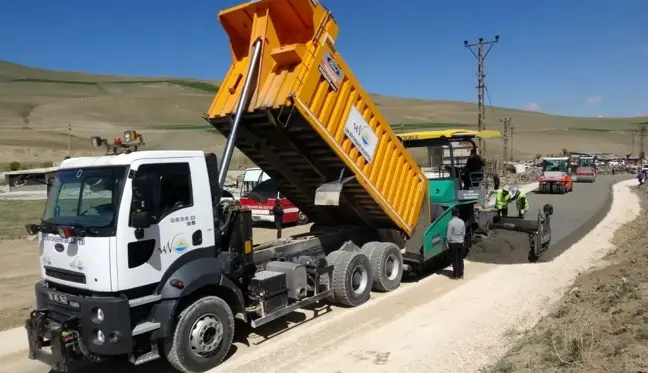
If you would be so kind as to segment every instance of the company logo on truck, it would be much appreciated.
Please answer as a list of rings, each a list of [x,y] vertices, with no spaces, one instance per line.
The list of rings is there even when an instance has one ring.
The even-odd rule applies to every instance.
[[[368,162],[371,162],[376,152],[378,139],[376,135],[370,126],[365,120],[362,115],[355,106],[352,106],[349,112],[345,125],[345,134]]]
[[[324,78],[328,83],[334,91],[338,91],[339,87],[342,82],[344,75],[339,66],[332,57],[329,52],[325,52],[323,59],[320,63],[318,69]]]
[[[371,130],[369,127],[365,126],[359,130],[360,137],[364,146],[369,146],[370,144],[370,140]]]
[[[184,237],[182,235],[178,235],[174,238],[173,242],[173,246],[174,250],[178,253],[182,253],[187,250],[188,246],[186,241]]]

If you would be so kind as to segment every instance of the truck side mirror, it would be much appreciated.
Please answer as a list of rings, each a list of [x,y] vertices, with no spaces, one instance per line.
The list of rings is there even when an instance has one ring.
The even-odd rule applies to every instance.
[[[140,230],[151,227],[151,214],[154,212],[150,211],[154,208],[154,202],[157,198],[158,192],[159,179],[155,178],[153,175],[142,172],[140,168],[135,174],[132,180],[132,203],[130,221],[130,225],[140,231],[136,235],[141,235],[144,233]]]

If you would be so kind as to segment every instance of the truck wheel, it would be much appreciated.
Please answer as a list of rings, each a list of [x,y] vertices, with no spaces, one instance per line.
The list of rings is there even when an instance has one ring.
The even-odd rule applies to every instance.
[[[369,299],[371,290],[372,270],[370,259],[365,254],[358,252],[349,252],[343,251],[337,259],[333,272],[333,281],[334,299],[339,303],[346,306],[355,307],[364,303]]]
[[[235,326],[233,314],[228,304],[221,298],[214,296],[208,296],[197,300],[184,309],[178,316],[174,332],[165,342],[165,353],[168,361],[174,368],[184,373],[191,373],[204,372],[219,365],[225,357],[229,350],[233,341]]]
[[[370,259],[373,272],[373,289],[385,292],[393,291],[400,286],[403,273],[403,261],[402,254],[398,246],[392,243],[384,242],[369,242],[362,246],[361,252]]]
[[[297,223],[299,225],[304,225],[308,223],[308,217],[301,211],[298,212]]]

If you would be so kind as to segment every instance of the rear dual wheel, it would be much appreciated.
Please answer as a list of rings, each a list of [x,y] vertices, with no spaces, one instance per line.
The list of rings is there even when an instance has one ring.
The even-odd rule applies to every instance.
[[[327,262],[334,265],[332,276],[333,288],[333,299],[340,304],[351,307],[356,307],[366,302],[370,298],[372,275],[372,268],[370,260],[366,255],[360,252],[342,251],[337,251],[327,255]]]
[[[403,273],[403,258],[400,249],[396,244],[387,242],[369,242],[362,246],[361,252],[368,256],[372,264],[373,272],[373,277],[372,281],[374,290],[385,292],[393,291],[400,286]]]

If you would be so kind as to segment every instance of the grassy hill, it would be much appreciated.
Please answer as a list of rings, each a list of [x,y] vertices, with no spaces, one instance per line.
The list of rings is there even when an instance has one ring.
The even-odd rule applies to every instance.
[[[70,144],[74,155],[92,154],[88,138],[94,134],[111,138],[129,128],[138,128],[152,148],[176,148],[220,151],[224,140],[200,119],[218,89],[218,82],[168,77],[149,78],[54,71],[29,67],[0,60],[0,164],[16,160],[33,164],[58,160],[67,154],[68,144],[67,128],[69,123],[75,132]],[[563,148],[607,151],[624,153],[630,151],[631,138],[630,131],[648,118],[577,118],[495,107],[487,107],[487,129],[501,129],[499,118],[511,117],[515,125],[514,146],[518,157],[530,157],[537,153],[554,153]],[[421,100],[374,95],[375,101],[394,129],[400,131],[457,127],[476,128],[477,108],[475,103]],[[501,154],[501,140],[494,140],[489,143],[489,154]]]

